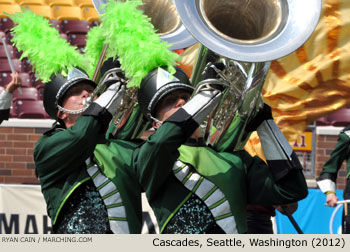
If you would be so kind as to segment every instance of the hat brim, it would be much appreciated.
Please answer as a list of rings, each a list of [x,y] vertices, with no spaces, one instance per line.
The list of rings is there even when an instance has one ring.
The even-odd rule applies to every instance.
[[[178,83],[170,83],[166,85],[159,89],[153,97],[149,104],[148,109],[148,111],[150,111],[152,116],[156,116],[154,114],[156,106],[163,97],[164,97],[171,92],[177,90],[182,90],[187,91],[191,94],[194,90],[194,88],[186,84],[180,83],[176,82]]]
[[[63,85],[61,87],[57,93],[56,98],[56,103],[60,105],[62,105],[62,100],[66,92],[73,86],[82,82],[84,82],[91,85],[91,86],[95,87],[97,86],[96,83],[91,80],[87,78],[77,77],[79,78],[74,78],[69,80]]]

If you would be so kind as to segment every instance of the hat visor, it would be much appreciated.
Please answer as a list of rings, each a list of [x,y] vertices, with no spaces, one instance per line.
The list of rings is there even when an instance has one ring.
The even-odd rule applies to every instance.
[[[166,85],[165,85],[157,91],[150,102],[148,107],[148,111],[150,111],[152,116],[156,116],[154,114],[156,106],[163,97],[164,97],[171,92],[177,90],[182,90],[187,91],[191,94],[194,90],[194,88],[186,84],[180,83],[171,83]]]
[[[95,88],[97,86],[96,83],[91,80],[87,78],[77,77],[79,78],[73,78],[69,80],[63,85],[61,87],[57,93],[56,98],[56,103],[62,105],[62,100],[66,92],[73,86],[82,82],[89,84]]]

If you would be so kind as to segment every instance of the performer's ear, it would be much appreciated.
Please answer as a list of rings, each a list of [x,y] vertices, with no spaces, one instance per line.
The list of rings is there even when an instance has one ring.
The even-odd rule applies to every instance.
[[[67,114],[59,110],[58,110],[57,114],[57,118],[61,119],[63,121],[67,118]]]
[[[158,129],[161,125],[162,124],[155,122],[157,121],[153,121],[152,125],[154,129]]]

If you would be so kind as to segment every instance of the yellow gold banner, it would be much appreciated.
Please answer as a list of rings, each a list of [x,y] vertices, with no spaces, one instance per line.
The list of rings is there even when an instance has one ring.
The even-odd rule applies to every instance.
[[[321,16],[317,27],[312,35],[302,47],[285,57],[271,62],[271,66],[263,89],[263,93],[264,101],[271,106],[273,113],[274,119],[289,142],[292,146],[308,125],[313,123],[317,119],[335,111],[350,104],[350,1],[346,0],[323,0],[323,4]],[[194,62],[198,46],[196,45],[186,50],[182,53],[183,59],[180,66],[185,68],[186,73],[190,76]],[[252,155],[256,154],[264,158],[261,150],[258,136],[254,133],[245,147]]]
[[[315,120],[349,104],[350,98],[350,15],[350,2],[346,0],[324,0],[322,14],[318,25],[315,31],[306,43],[296,51],[285,57],[272,62],[270,70],[263,91],[264,101],[272,107],[275,120],[289,141],[293,143],[306,127]]]

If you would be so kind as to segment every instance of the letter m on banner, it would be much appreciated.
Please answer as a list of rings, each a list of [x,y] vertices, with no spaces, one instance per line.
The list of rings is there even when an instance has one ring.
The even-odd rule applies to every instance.
[[[19,234],[19,215],[15,214],[11,214],[9,220],[7,219],[5,214],[4,213],[0,213],[0,234]]]

